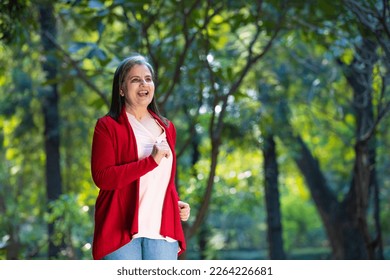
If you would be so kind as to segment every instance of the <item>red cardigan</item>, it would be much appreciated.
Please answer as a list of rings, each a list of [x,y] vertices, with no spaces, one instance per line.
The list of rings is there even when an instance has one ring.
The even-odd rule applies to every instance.
[[[127,117],[124,107],[117,121],[109,116],[105,116],[97,120],[93,137],[92,147],[91,166],[92,177],[96,185],[100,189],[95,206],[95,227],[92,254],[94,259],[101,259],[106,255],[116,250],[131,241],[133,235],[138,232],[139,178],[155,168],[157,164],[151,156],[138,160],[136,139]],[[176,158],[175,152],[176,132],[174,125],[170,121],[167,127],[157,115],[150,111],[151,115],[166,129],[167,141],[172,151],[173,160],[172,173],[164,200],[160,234],[177,240],[179,244],[179,255],[186,249],[186,245],[179,212],[178,202],[179,198],[175,186]]]

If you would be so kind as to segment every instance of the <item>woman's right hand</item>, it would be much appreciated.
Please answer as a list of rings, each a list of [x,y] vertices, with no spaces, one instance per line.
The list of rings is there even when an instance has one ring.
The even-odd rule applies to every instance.
[[[163,157],[167,158],[171,155],[168,143],[165,141],[160,142],[162,143],[156,143],[153,147],[152,153],[151,154],[157,164],[161,164],[160,163]]]

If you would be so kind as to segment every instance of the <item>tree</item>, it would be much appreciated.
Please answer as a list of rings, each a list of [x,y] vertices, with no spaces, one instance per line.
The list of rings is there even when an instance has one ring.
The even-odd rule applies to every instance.
[[[278,133],[285,144],[295,148],[297,152],[294,157],[297,165],[303,174],[327,231],[335,259],[350,259],[383,258],[380,239],[380,232],[376,226],[373,241],[367,223],[367,210],[369,206],[369,198],[377,184],[375,172],[375,147],[373,133],[378,122],[373,114],[372,83],[373,68],[377,60],[376,49],[371,47],[369,41],[364,44],[357,49],[353,61],[344,72],[346,73],[346,78],[351,85],[354,98],[351,106],[355,109],[356,123],[355,161],[352,173],[352,181],[348,192],[341,201],[339,201],[320,166],[320,162],[315,157],[308,146],[299,134],[291,125],[288,116],[286,105],[281,104],[284,123],[290,125],[284,127],[284,132]],[[358,70],[355,66],[359,65]]]
[[[0,87],[5,94],[0,96],[0,125],[5,124],[0,136],[0,156],[5,163],[0,168],[0,246],[9,258],[41,258],[46,249],[46,221],[54,226],[53,250],[66,245],[66,254],[55,255],[70,258],[89,257],[94,199],[97,191],[90,178],[89,161],[90,139],[96,118],[107,112],[112,75],[119,61],[132,52],[139,52],[149,57],[157,72],[156,97],[164,114],[175,123],[178,132],[177,151],[179,165],[177,183],[182,199],[190,199],[193,215],[185,227],[190,248],[200,248],[204,258],[224,258],[216,250],[239,248],[270,249],[270,258],[291,257],[291,248],[314,244],[326,244],[326,238],[303,183],[305,178],[328,233],[328,239],[335,252],[347,247],[364,253],[369,246],[380,256],[380,226],[387,230],[384,194],[380,189],[386,178],[388,137],[386,113],[389,107],[388,92],[388,28],[385,16],[389,14],[386,1],[317,1],[315,6],[312,2],[290,1],[287,9],[284,1],[110,1],[93,1],[42,1],[40,6],[28,2],[2,1],[0,18],[0,36],[7,45],[0,45]],[[357,235],[364,248],[353,243],[346,245],[336,240],[342,233],[331,223],[332,219],[349,226],[352,219],[359,220],[361,233]],[[347,213],[344,219],[340,218],[347,207],[341,201],[352,187],[360,192],[350,191],[356,199],[349,209],[359,209],[362,219]],[[261,190],[264,181],[265,187],[269,243],[267,247],[263,236],[265,215]],[[367,83],[368,94],[358,84],[362,76]],[[58,187],[47,198],[45,185]],[[376,47],[376,51],[365,53],[364,43]],[[371,70],[366,73],[358,72],[360,64]],[[367,107],[357,106],[361,100],[369,100]],[[364,161],[364,157],[370,157],[372,169]],[[351,180],[354,173],[357,179],[362,173],[364,180]],[[49,169],[55,167],[55,172],[43,172],[45,166]],[[340,250],[336,258],[347,258]],[[296,188],[300,195],[287,193]],[[305,236],[295,240],[292,235]],[[299,173],[291,158],[300,169]]]
[[[264,155],[265,193],[267,211],[267,219],[268,229],[267,233],[269,246],[269,255],[270,259],[286,259],[286,257],[283,246],[282,230],[279,194],[278,175],[279,174],[278,167],[275,137],[272,133],[271,135],[265,135],[264,140],[263,155]]]
[[[275,23],[275,28],[269,31],[270,33],[261,47],[259,47],[259,43],[263,29],[258,23],[261,16],[265,20],[268,15],[261,2],[248,8],[252,13],[250,18],[247,18],[245,23],[254,22],[254,31],[249,38],[242,38],[243,51],[245,55],[243,58],[244,63],[230,68],[228,65],[223,65],[228,76],[223,76],[218,66],[218,61],[213,61],[214,58],[206,57],[205,64],[208,70],[211,88],[212,100],[212,107],[211,117],[209,125],[209,136],[211,143],[211,159],[208,178],[202,202],[194,222],[191,226],[189,233],[189,238],[196,232],[205,219],[211,199],[219,152],[222,141],[222,133],[224,126],[224,121],[225,115],[229,106],[229,98],[237,94],[239,89],[245,78],[252,68],[270,49],[282,26],[285,11],[283,5],[281,11],[277,18],[270,21]],[[231,30],[239,33],[239,28],[233,25],[237,17],[231,16],[232,24]],[[206,51],[211,54],[213,49]],[[205,39],[212,41],[211,37]],[[236,32],[235,36],[240,37]],[[232,15],[237,15],[237,13],[233,13]]]
[[[291,104],[280,102],[273,103],[273,106],[280,107],[279,112],[283,112],[279,116],[284,129],[277,132],[282,141],[296,152],[293,156],[297,165],[304,176],[308,187],[327,231],[333,251],[333,257],[339,259],[383,258],[381,243],[380,223],[378,215],[379,211],[378,188],[375,169],[375,151],[376,147],[375,134],[378,124],[388,109],[388,103],[385,96],[387,83],[385,78],[376,69],[382,65],[386,65],[385,60],[380,59],[378,64],[377,47],[379,45],[378,36],[373,35],[389,28],[382,25],[387,21],[383,18],[388,12],[387,5],[382,5],[383,12],[379,12],[372,3],[365,6],[366,10],[372,11],[368,15],[375,15],[378,20],[368,24],[370,28],[374,26],[371,36],[368,28],[357,25],[348,10],[344,10],[343,19],[339,21],[349,33],[351,37],[356,36],[352,59],[346,61],[344,57],[338,60],[343,66],[343,72],[353,92],[353,101],[350,105],[350,110],[355,113],[356,125],[356,138],[354,146],[355,156],[355,162],[351,172],[351,182],[348,191],[339,202],[341,194],[334,191],[338,188],[331,185],[321,164],[302,137],[300,132],[291,125],[290,117],[292,113]],[[320,36],[326,28],[326,21],[330,18],[325,18],[324,26],[306,25],[312,28],[308,35],[311,39],[315,38],[329,50],[339,43],[341,39],[336,36],[330,41]],[[367,214],[372,200],[374,210],[374,232],[370,233]],[[282,81],[281,85],[288,91],[292,84],[291,80],[286,82],[279,76]],[[369,18],[361,19],[365,13],[357,13],[362,23],[370,22]],[[317,81],[321,81],[318,66],[314,66]],[[385,46],[386,37],[380,36],[380,45]],[[302,65],[308,65],[309,59],[302,59]],[[361,8],[364,4],[355,2],[354,10],[357,6]],[[380,90],[373,91],[374,86],[378,89],[378,79]],[[378,105],[375,113],[374,106],[378,101]],[[329,10],[323,9],[324,14]],[[374,193],[374,200],[370,199]],[[329,34],[342,34],[335,32]],[[340,52],[345,55],[345,50]],[[384,55],[388,52],[384,49]],[[338,55],[336,51],[336,59]]]
[[[62,187],[60,165],[60,126],[58,106],[58,102],[57,73],[57,69],[58,61],[56,57],[56,49],[54,41],[56,40],[56,21],[53,4],[49,1],[43,1],[39,7],[39,13],[40,31],[44,56],[42,66],[44,72],[46,76],[46,81],[47,85],[41,87],[42,105],[45,128],[44,134],[46,159],[46,186],[47,198],[49,203],[58,199],[62,193]],[[53,239],[54,229],[54,222],[49,222],[48,227],[49,248],[48,253],[49,259],[58,257],[62,244],[56,244]]]

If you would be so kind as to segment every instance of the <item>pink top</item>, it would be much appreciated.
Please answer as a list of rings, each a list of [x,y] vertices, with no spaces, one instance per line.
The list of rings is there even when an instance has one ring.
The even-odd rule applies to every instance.
[[[133,236],[133,238],[144,237],[154,239],[164,239],[168,241],[175,241],[174,239],[160,235],[163,204],[167,188],[171,175],[173,159],[172,156],[167,158],[163,158],[158,166],[151,171],[140,177],[139,192],[138,233]],[[150,156],[154,145],[167,140],[165,131],[152,116],[142,123],[135,118],[132,114],[127,113],[127,117],[134,132],[137,144],[139,160]]]

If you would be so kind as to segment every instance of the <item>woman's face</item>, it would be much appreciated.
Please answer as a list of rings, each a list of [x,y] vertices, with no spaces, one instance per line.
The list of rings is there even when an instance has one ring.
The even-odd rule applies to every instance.
[[[139,108],[146,108],[151,102],[154,96],[154,92],[155,88],[152,75],[149,69],[146,65],[134,65],[130,70],[125,79],[124,85],[121,89],[120,94],[125,97],[125,101],[126,107],[130,107],[134,109]]]

